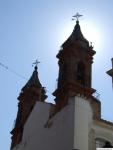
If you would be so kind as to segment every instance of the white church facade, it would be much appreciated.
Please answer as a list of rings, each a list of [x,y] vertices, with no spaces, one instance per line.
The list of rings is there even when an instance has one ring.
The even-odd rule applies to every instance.
[[[45,89],[40,82],[38,76],[38,69],[36,64],[34,71],[30,79],[22,89],[20,94],[18,98],[19,101],[18,106],[18,111],[15,126],[11,132],[12,136],[11,150],[96,150],[96,148],[106,148],[104,147],[113,148],[113,122],[108,121],[101,118],[101,103],[97,98],[93,96],[96,90],[92,88],[92,70],[93,56],[95,53],[92,46],[84,37],[82,33],[80,27],[78,19],[73,31],[69,38],[63,43],[61,49],[57,55],[59,68],[59,73],[57,89],[52,93],[55,97],[55,104],[45,102],[46,98],[47,98],[46,94]],[[113,68],[107,73],[111,76],[113,76]]]

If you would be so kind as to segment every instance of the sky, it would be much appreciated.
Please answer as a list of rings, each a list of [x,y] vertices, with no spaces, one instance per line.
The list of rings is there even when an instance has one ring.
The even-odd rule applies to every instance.
[[[111,0],[71,0],[15,0],[0,0],[0,63],[4,64],[2,66],[0,65],[0,96],[1,101],[0,110],[0,134],[1,132],[0,148],[3,150],[10,150],[11,137],[10,132],[13,127],[14,121],[16,118],[18,100],[17,99],[22,88],[31,76],[33,70],[32,63],[37,59],[41,62],[38,67],[39,77],[42,84],[47,89],[48,101],[53,102],[54,97],[51,96],[56,87],[56,80],[58,76],[58,68],[56,55],[60,49],[60,47],[64,41],[68,38],[74,28],[75,22],[71,20],[73,15],[75,15],[77,11],[84,16],[80,18],[80,24],[82,32],[87,39],[92,43],[96,52],[94,59],[92,77],[92,87],[97,90],[100,95],[100,100],[102,104],[102,118],[107,119],[105,120],[113,121],[113,94],[111,78],[106,74],[106,71],[110,70],[112,66],[111,63],[111,59],[113,56],[113,1]],[[5,66],[9,68],[7,70]]]

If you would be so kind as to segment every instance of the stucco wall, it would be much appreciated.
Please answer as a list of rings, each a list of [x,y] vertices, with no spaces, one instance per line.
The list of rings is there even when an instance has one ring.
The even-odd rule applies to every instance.
[[[73,149],[74,129],[74,100],[75,99],[71,98],[68,105],[53,117],[50,121],[51,125],[52,123],[51,127],[45,127],[46,122],[47,123],[49,115],[49,112],[51,105],[46,103],[38,102],[32,112],[25,125],[24,130],[22,142],[16,147],[16,150],[58,150],[71,150]]]
[[[94,140],[100,138],[101,139],[105,139],[103,140],[109,141],[113,146],[113,126],[110,125],[106,123],[104,123],[100,121],[94,121],[93,124],[92,129],[93,127],[94,133]]]
[[[50,104],[41,102],[37,102],[26,123],[24,127],[24,129],[22,141],[19,145],[14,148],[13,150],[71,150],[75,149],[82,150],[94,150],[96,149],[95,144],[95,139],[98,138],[103,138],[109,141],[113,144],[113,127],[98,120],[93,120],[93,113],[92,108],[89,101],[83,97],[77,96],[76,97],[70,98],[69,101],[68,105],[65,107],[59,112],[51,119],[50,119],[48,123],[49,113],[50,112],[52,105]]]
[[[80,150],[89,150],[89,133],[91,128],[92,120],[92,116],[93,116],[91,107],[88,101],[84,99],[86,98],[82,97],[84,98],[76,96],[75,99],[75,117],[74,121],[75,119],[74,135],[74,148]]]

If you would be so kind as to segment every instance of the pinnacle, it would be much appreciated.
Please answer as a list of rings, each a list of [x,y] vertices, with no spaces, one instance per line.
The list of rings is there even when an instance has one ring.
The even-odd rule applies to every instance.
[[[37,87],[41,88],[42,86],[40,82],[38,77],[38,73],[37,68],[38,70],[37,64],[34,68],[34,70],[31,77],[30,78],[24,87],[24,88],[28,87],[26,88],[33,87]]]
[[[69,37],[63,44],[62,46],[63,46],[67,43],[71,43],[69,42],[74,43],[77,41],[80,41],[86,43],[86,46],[89,46],[89,43],[87,39],[86,40],[81,31],[81,29],[79,23],[79,19],[78,21],[77,19],[76,24],[72,33]]]

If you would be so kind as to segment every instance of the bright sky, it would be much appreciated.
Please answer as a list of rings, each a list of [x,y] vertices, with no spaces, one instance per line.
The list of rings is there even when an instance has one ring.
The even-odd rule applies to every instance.
[[[96,0],[57,0],[5,0],[0,0],[0,62],[12,69],[26,78],[26,80],[16,75],[11,72],[0,66],[0,98],[1,96],[0,115],[1,120],[0,129],[1,136],[0,145],[0,149],[5,150],[10,150],[10,131],[12,130],[13,126],[14,119],[16,118],[17,106],[17,98],[22,88],[31,75],[33,70],[32,63],[37,59],[42,62],[39,65],[39,77],[41,82],[47,89],[49,98],[47,99],[52,102],[53,98],[50,94],[56,89],[56,79],[58,75],[58,69],[57,60],[55,57],[59,50],[62,44],[71,33],[74,27],[75,23],[74,21],[71,21],[72,16],[78,12],[84,15],[80,20],[81,29],[87,39],[93,43],[95,51],[97,52],[94,58],[93,71],[92,75],[93,77],[93,86],[100,94],[100,99],[102,103],[102,117],[109,120],[113,121],[113,95],[111,79],[105,72],[111,68],[111,59],[113,55],[113,1],[111,0],[104,0],[102,1]]]

